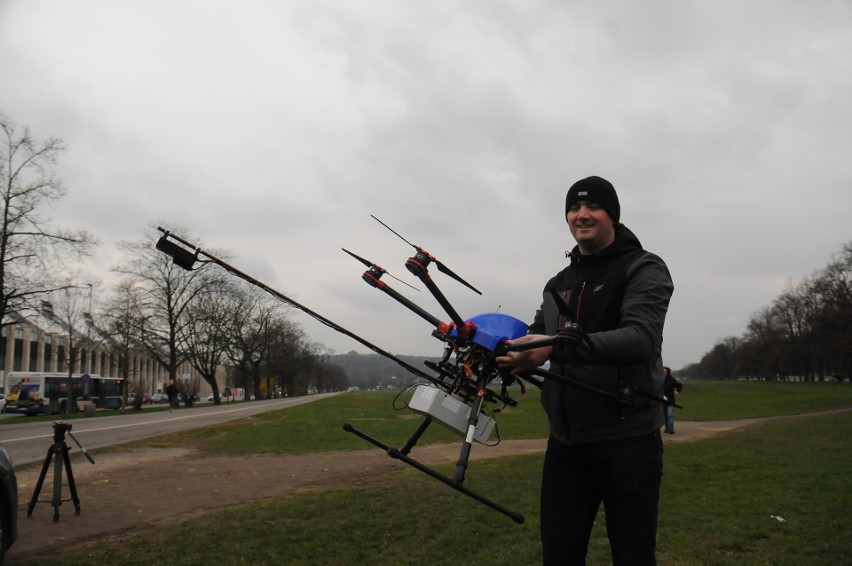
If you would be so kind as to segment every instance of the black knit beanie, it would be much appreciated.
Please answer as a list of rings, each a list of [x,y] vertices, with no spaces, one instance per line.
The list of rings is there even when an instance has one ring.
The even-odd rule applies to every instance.
[[[620,206],[617,194],[613,186],[609,181],[597,176],[591,176],[575,182],[569,190],[566,196],[565,212],[566,216],[571,205],[576,202],[583,201],[593,202],[603,207],[614,223],[618,224],[620,217]]]

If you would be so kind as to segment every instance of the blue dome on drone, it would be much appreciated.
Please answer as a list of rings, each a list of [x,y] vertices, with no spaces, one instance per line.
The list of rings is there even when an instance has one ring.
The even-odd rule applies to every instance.
[[[496,312],[494,313],[485,313],[474,316],[468,321],[476,326],[476,331],[473,338],[473,342],[493,352],[501,342],[518,338],[527,334],[528,324],[512,316]],[[456,333],[455,328],[451,334]]]

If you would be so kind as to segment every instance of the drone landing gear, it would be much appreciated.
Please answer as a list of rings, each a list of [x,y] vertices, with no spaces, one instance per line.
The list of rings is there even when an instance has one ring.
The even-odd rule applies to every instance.
[[[80,501],[78,497],[69,455],[69,448],[65,441],[65,432],[70,433],[71,424],[56,422],[54,426],[54,442],[49,448],[33,494],[27,508],[27,518],[31,518],[35,506],[38,502],[38,497],[52,460],[54,463],[54,477],[53,496],[51,502],[54,509],[53,522],[57,523],[59,519],[59,511],[62,501],[73,501],[76,515],[80,515]],[[66,473],[71,499],[62,500],[61,494],[63,465]]]
[[[452,488],[497,511],[511,518],[516,523],[521,524],[526,520],[522,514],[516,513],[468,488],[463,485],[463,471],[467,466],[467,461],[469,457],[469,446],[465,444],[457,464],[457,478],[450,478],[408,456],[413,447],[431,423],[433,419],[426,417],[412,436],[401,449],[391,447],[357,429],[348,423],[343,425],[343,429],[367,441],[386,452],[391,457],[407,464]]]

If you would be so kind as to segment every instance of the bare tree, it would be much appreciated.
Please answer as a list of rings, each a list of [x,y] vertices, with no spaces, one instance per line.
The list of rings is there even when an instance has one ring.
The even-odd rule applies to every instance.
[[[179,394],[187,407],[192,407],[198,397],[201,379],[197,376],[193,376],[187,379],[182,379],[175,382]]]
[[[183,326],[181,341],[185,346],[190,364],[198,371],[200,376],[211,385],[216,405],[220,403],[220,395],[216,377],[219,369],[227,359],[230,344],[232,340],[232,313],[236,304],[235,293],[240,292],[233,286],[223,282],[222,286],[213,290],[202,300],[197,301],[187,309],[187,324]]]
[[[85,383],[77,384],[72,377],[74,373],[88,373],[92,372],[93,351],[100,342],[100,337],[93,325],[91,317],[86,307],[89,297],[85,296],[81,286],[68,285],[64,289],[54,292],[54,301],[49,302],[50,308],[42,311],[45,318],[50,318],[61,327],[66,337],[67,347],[63,349],[63,361],[67,370],[69,383],[68,400],[65,406],[65,414],[69,416],[76,406],[78,389],[84,393]]]
[[[261,386],[261,374],[270,356],[272,340],[280,319],[280,304],[274,301],[261,291],[253,287],[247,287],[243,293],[238,294],[239,302],[234,306],[231,325],[232,339],[229,354],[230,361],[252,391],[256,399],[260,399],[265,388]],[[247,393],[246,398],[250,398]]]
[[[318,393],[345,390],[349,385],[349,381],[345,371],[341,366],[331,363],[331,359],[327,350],[319,354],[319,351],[315,357],[315,383]]]
[[[852,240],[843,245],[841,250],[819,275],[813,286],[813,292],[819,299],[819,319],[814,325],[822,348],[824,360],[823,368],[834,375],[852,379]]]
[[[41,141],[34,139],[27,127],[20,131],[10,119],[0,114],[0,185],[0,197],[3,207],[0,222],[0,326],[10,324],[9,313],[22,314],[36,309],[40,300],[64,285],[52,275],[64,272],[63,266],[88,254],[96,242],[92,236],[83,230],[71,231],[51,227],[43,211],[61,199],[67,192],[54,171],[57,158],[66,148],[60,140],[52,138]]]
[[[278,317],[269,328],[269,354],[262,369],[267,380],[267,391],[274,391],[276,395],[290,396],[307,393],[310,383],[319,379],[317,370],[326,359],[321,360],[320,352],[327,354],[328,350],[321,345],[309,343],[301,326],[283,317]]]
[[[142,408],[143,394],[146,393],[145,384],[142,378],[133,374],[133,359],[142,349],[141,339],[139,330],[142,317],[140,290],[136,285],[129,281],[122,281],[116,287],[102,310],[100,317],[109,335],[111,353],[115,356],[118,375],[123,379],[122,398],[122,406],[126,407],[128,402],[128,394],[132,394],[133,404],[137,410]]]
[[[156,232],[152,227],[141,241],[123,242],[118,246],[125,253],[124,262],[112,269],[124,276],[124,280],[137,286],[139,290],[141,316],[138,321],[139,337],[147,352],[168,372],[169,378],[176,381],[179,367],[188,360],[188,354],[180,339],[187,334],[185,328],[188,323],[187,311],[194,301],[204,296],[219,284],[221,276],[210,270],[199,270],[187,271],[175,265],[169,256],[154,248],[158,237]]]
[[[852,380],[852,242],[847,242],[826,267],[796,284],[792,284],[767,307],[753,314],[743,335],[739,340],[720,342],[703,357],[700,363],[685,368],[683,375],[701,378],[722,378],[743,377],[765,379],[822,380],[828,378],[843,380]]]
[[[309,343],[301,327],[293,322],[284,320],[276,329],[270,345],[270,356],[267,362],[267,372],[276,377],[276,385],[286,397],[307,393],[308,384],[316,359],[316,347]]]

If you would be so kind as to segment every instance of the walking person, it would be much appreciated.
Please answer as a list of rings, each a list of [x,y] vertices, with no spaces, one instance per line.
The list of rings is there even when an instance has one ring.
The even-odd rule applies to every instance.
[[[676,397],[683,389],[683,385],[675,378],[671,374],[670,368],[666,366],[662,368],[664,373],[663,393],[667,402],[664,406],[665,430],[666,434],[675,434],[674,420],[674,405],[676,401]]]
[[[567,303],[584,339],[564,345],[508,353],[497,360],[502,367],[512,367],[515,375],[550,361],[550,371],[616,394],[624,385],[661,397],[663,380],[661,353],[663,326],[674,284],[662,258],[644,250],[637,237],[620,222],[620,204],[613,184],[600,177],[589,177],[574,183],[566,195],[565,216],[576,245],[570,253],[570,263],[545,284],[542,303],[526,336],[510,342],[521,343],[556,335],[563,321],[551,292],[556,291]],[[658,402],[638,396],[629,408],[601,395],[546,379],[541,390],[541,401],[548,416],[549,434],[541,485],[541,535],[544,565],[584,565],[590,536],[600,505],[604,505],[613,565],[654,565],[663,446],[660,431],[664,418]]]
[[[173,412],[174,408],[176,408],[178,403],[178,391],[176,386],[174,380],[170,379],[166,388],[166,394],[169,402],[170,412]]]

